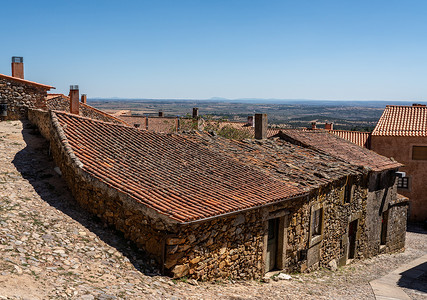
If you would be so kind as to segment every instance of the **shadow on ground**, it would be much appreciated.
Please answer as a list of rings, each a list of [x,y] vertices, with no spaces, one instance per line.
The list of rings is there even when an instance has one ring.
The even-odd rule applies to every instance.
[[[422,222],[414,223],[408,223],[407,227],[407,231],[410,232],[416,233],[427,234],[427,221],[423,223]]]
[[[49,142],[44,139],[33,125],[27,121],[22,121],[23,125],[22,136],[27,145],[24,149],[17,153],[14,158],[13,163],[24,179],[28,180],[42,200],[74,219],[93,233],[100,239],[110,246],[115,248],[130,260],[137,270],[149,276],[159,275],[159,267],[157,263],[144,252],[138,249],[134,243],[124,238],[122,233],[112,228],[107,226],[97,217],[83,210],[74,199],[64,180],[54,171],[55,163],[50,155],[49,146]]]
[[[398,286],[405,288],[419,291],[427,294],[427,262],[425,262],[405,271],[400,273],[401,277],[398,282]]]
[[[400,272],[401,277],[397,283],[399,287],[413,290],[418,291],[423,293],[427,293],[427,262],[418,265],[401,273]],[[407,230],[409,232],[420,234],[424,234],[427,235],[427,230],[424,223],[408,223]]]

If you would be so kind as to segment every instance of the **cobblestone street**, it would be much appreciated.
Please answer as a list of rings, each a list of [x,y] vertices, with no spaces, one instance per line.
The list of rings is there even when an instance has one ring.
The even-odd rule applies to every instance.
[[[155,261],[146,256],[118,233],[78,207],[55,168],[54,162],[49,158],[49,145],[27,122],[7,121],[0,124],[0,299],[375,299],[369,282],[380,277],[409,262],[427,253],[427,231],[412,225],[407,234],[406,249],[404,253],[389,254],[362,261],[356,261],[334,272],[322,269],[313,273],[292,275],[292,279],[263,283],[256,281],[203,283],[190,280],[172,280],[159,274]],[[412,299],[422,299],[418,291],[407,291]]]

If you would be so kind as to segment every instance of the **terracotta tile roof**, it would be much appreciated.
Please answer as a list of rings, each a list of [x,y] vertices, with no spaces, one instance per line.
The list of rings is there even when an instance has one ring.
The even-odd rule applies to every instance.
[[[427,136],[427,106],[403,106],[387,105],[379,121],[372,134],[375,136]]]
[[[196,133],[188,136],[188,137],[200,142],[207,146],[213,151],[220,152],[227,156],[245,164],[255,167],[269,176],[273,176],[279,180],[293,184],[299,188],[309,191],[320,186],[325,185],[343,177],[361,172],[360,168],[321,152],[295,145],[277,138],[265,140],[259,140],[247,139],[240,141],[232,140],[219,137],[215,137],[205,134]]]
[[[297,130],[284,130],[277,135],[286,140],[313,149],[318,150],[355,165],[369,168],[375,171],[379,171],[401,167],[402,164],[380,155],[374,152],[343,139],[337,136],[324,131],[312,130],[307,131]]]
[[[349,141],[355,144],[365,148],[370,149],[371,147],[371,133],[367,132],[352,131],[342,130],[330,130],[329,132]]]
[[[181,222],[192,221],[277,202],[304,194],[303,190],[290,183],[284,183],[255,169],[219,153],[209,150],[209,148],[182,135],[154,133],[116,124],[102,122],[65,113],[54,113],[74,153],[83,164],[82,169],[106,184],[129,195],[139,202],[174,220]]]
[[[55,87],[43,84],[38,83],[31,81],[23,79],[10,76],[2,74],[0,74],[0,78],[1,78],[18,82],[31,85],[36,86],[40,88],[48,90],[53,89],[55,89]]]
[[[126,122],[102,111],[95,108],[89,105],[79,102],[79,114],[86,117],[90,117],[104,121],[108,121],[121,124],[128,125]],[[46,98],[46,108],[50,110],[54,110],[68,112],[70,111],[70,98],[62,94],[48,94]]]

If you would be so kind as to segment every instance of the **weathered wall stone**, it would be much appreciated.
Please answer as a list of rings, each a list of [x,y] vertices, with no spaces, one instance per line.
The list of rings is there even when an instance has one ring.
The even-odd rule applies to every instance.
[[[27,112],[28,108],[45,108],[46,106],[45,98],[47,94],[47,89],[45,89],[29,84],[11,80],[8,80],[0,78],[0,102],[7,102],[8,108],[6,120],[12,120],[27,119]]]
[[[407,219],[409,206],[408,205],[408,199],[406,198],[404,199],[399,199],[389,204],[388,214],[389,213],[388,219],[386,239],[386,243],[384,248],[381,252],[387,253],[391,252],[395,252],[404,250],[406,238]]]

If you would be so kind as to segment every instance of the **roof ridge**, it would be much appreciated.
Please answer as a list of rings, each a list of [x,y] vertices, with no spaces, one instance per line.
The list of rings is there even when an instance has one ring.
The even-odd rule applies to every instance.
[[[99,113],[104,115],[105,116],[111,117],[113,119],[129,126],[130,126],[129,124],[124,121],[113,116],[112,115],[105,112],[96,108],[85,103],[80,102],[79,105],[81,105],[88,108],[93,110]]]
[[[3,74],[0,73],[0,78],[2,78],[12,80],[23,83],[34,85],[41,87],[41,88],[50,90],[51,89],[55,89],[55,87],[39,83],[32,81],[11,76]]]
[[[114,125],[133,128],[133,127],[128,124],[124,122],[123,122],[119,124],[105,121],[79,115],[73,114],[68,112],[56,110],[50,110],[56,114],[62,114],[67,115],[72,117],[84,119],[96,122],[105,123],[105,124]]]

